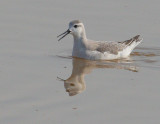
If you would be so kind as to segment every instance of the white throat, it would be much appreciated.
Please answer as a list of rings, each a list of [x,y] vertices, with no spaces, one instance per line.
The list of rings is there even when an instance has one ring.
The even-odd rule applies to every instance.
[[[81,53],[86,50],[87,45],[87,41],[86,37],[81,37],[73,36],[74,38],[74,42],[73,47],[72,56],[80,56]]]

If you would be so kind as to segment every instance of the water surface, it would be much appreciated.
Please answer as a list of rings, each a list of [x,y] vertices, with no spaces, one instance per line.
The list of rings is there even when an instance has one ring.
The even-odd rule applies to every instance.
[[[104,124],[158,124],[160,123],[160,75],[160,31],[160,17],[159,15],[160,9],[158,0],[146,1],[147,0],[131,1],[122,0],[118,1],[106,0],[94,1],[94,2],[83,0],[79,1],[67,0],[69,1],[59,0],[16,0],[12,1],[6,0],[0,0],[0,15],[1,19],[0,24],[0,123],[4,124],[88,124],[90,123],[95,124],[99,123]],[[75,19],[79,19],[83,21],[86,28],[87,38],[95,40],[110,40],[121,41],[129,39],[139,33],[144,39],[137,49],[134,50],[130,58],[126,60],[104,61],[92,61],[73,58],[71,56],[73,40],[71,36],[68,36],[60,42],[58,42],[56,36],[67,29],[69,21]]]
[[[144,48],[138,47],[140,48],[136,48],[136,52],[132,52],[131,56],[127,57],[129,58],[113,60],[103,61],[94,61],[77,58],[73,58],[70,56],[66,56],[67,50],[64,54],[66,55],[62,55],[62,52],[58,57],[65,59],[72,59],[72,70],[71,74],[67,79],[63,79],[59,77],[56,78],[64,82],[64,86],[66,90],[66,92],[68,92],[70,96],[73,96],[78,94],[82,92],[86,89],[85,76],[85,75],[89,74],[95,69],[119,69],[126,70],[139,73],[142,67],[149,68],[158,69],[160,72],[160,64],[158,59],[156,58],[160,56],[160,48]],[[66,68],[67,68],[67,66],[63,67]],[[68,54],[70,54],[69,52]],[[101,75],[103,75],[102,73]],[[101,81],[100,79],[99,81]]]

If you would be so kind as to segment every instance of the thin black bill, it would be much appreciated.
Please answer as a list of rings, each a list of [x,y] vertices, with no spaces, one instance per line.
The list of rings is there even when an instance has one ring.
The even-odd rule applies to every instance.
[[[57,36],[57,38],[61,36],[63,36],[57,40],[59,41],[71,32],[69,29],[68,30],[61,34]]]

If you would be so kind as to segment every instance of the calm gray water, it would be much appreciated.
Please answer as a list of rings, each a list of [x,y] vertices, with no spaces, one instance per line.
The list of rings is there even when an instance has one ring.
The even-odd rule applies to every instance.
[[[4,124],[88,124],[90,123],[95,124],[99,123],[104,124],[159,124],[160,122],[160,36],[160,17],[159,15],[160,9],[158,0],[147,1],[143,0],[128,1],[126,0],[115,1],[109,0],[89,1],[83,0],[79,1],[69,0],[68,1],[62,0],[57,1],[55,0],[0,0],[0,91],[0,123]],[[68,36],[60,42],[58,42],[56,36],[64,31],[68,28],[68,22],[74,19],[79,19],[83,21],[86,28],[87,37],[94,40],[114,40],[119,41],[126,40],[140,33],[144,40],[137,49],[134,50],[130,58],[126,60],[108,61],[91,61],[71,58],[72,46],[73,42],[71,36]]]

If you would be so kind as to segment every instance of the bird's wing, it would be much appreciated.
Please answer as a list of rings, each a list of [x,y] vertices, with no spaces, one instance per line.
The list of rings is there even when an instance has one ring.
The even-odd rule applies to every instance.
[[[129,46],[134,42],[141,42],[142,40],[140,37],[140,35],[137,35],[132,38],[131,39],[120,42],[117,43],[123,44],[127,46]]]
[[[98,46],[96,50],[103,53],[106,52],[108,52],[112,54],[118,54],[118,52],[123,50],[127,47],[131,45],[132,43],[137,42],[137,43],[142,41],[142,38],[141,40],[140,35],[136,35],[136,36],[128,40],[127,40],[120,42],[111,41],[109,42],[98,42]]]
[[[125,47],[126,45],[116,42],[112,41],[110,42],[99,42],[99,44],[96,50],[103,53],[106,52],[113,54],[116,54],[117,55],[119,51],[122,51]]]

